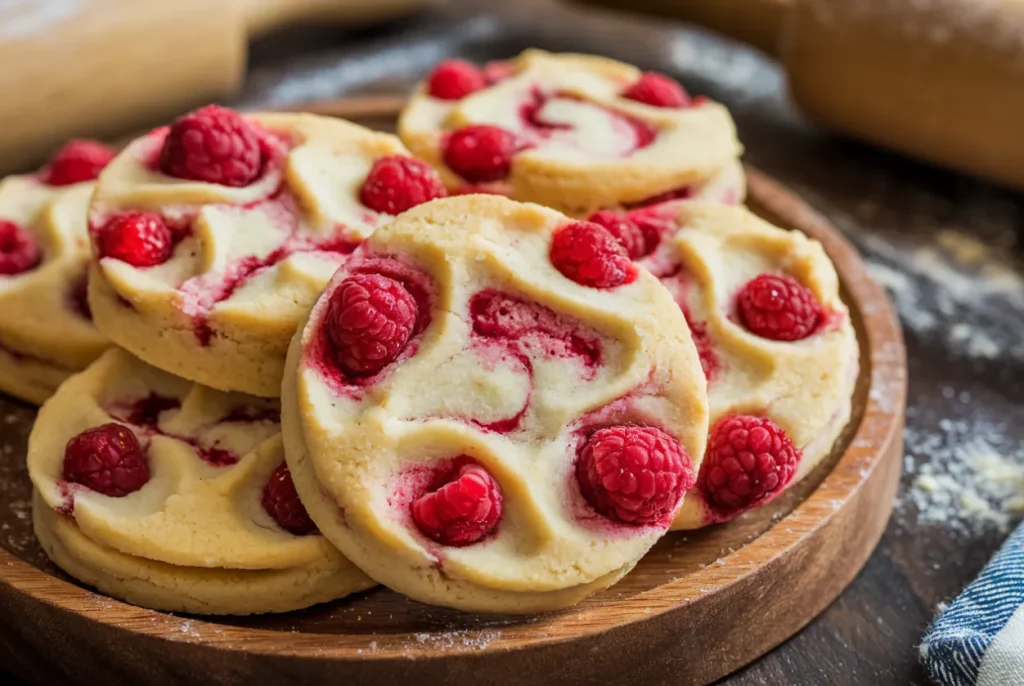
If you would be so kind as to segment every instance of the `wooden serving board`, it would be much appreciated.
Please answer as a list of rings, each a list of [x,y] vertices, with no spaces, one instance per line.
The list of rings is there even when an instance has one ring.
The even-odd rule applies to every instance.
[[[669,534],[618,584],[568,610],[525,618],[464,613],[418,604],[384,588],[287,616],[223,619],[175,616],[126,605],[80,587],[54,568],[33,541],[29,509],[30,487],[24,465],[25,444],[34,411],[0,397],[3,445],[0,454],[0,665],[35,681],[51,683],[216,684],[445,684],[705,684],[743,666],[797,632],[835,599],[865,563],[886,526],[900,475],[906,386],[906,362],[901,332],[883,290],[868,277],[862,259],[831,224],[766,175],[748,168],[749,206],[774,223],[801,230],[822,242],[837,268],[862,348],[861,369],[851,421],[832,454],[806,480],[768,506],[707,530]],[[311,104],[301,109],[345,117],[382,128],[392,127],[401,99],[374,98]]]

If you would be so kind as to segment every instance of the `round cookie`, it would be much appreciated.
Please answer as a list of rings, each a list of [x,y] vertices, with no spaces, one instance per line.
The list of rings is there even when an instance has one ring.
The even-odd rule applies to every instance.
[[[90,210],[90,226],[97,260],[90,273],[89,300],[98,328],[118,344],[152,365],[216,389],[278,397],[286,348],[299,320],[337,268],[361,240],[408,206],[445,193],[438,178],[424,163],[411,159],[397,138],[338,120],[306,114],[261,114],[244,116],[212,105],[180,119],[169,128],[158,129],[128,145],[102,174]]]
[[[684,197],[734,203],[742,202],[745,190],[743,170],[738,160],[742,150],[727,109],[704,98],[692,98],[675,82],[661,74],[643,73],[627,64],[596,56],[548,53],[531,48],[510,62],[491,63],[482,69],[461,61],[443,62],[417,90],[400,116],[398,133],[414,154],[436,166],[451,192],[485,191],[545,205],[578,217],[602,208],[645,205]]]
[[[859,348],[848,310],[840,298],[837,274],[820,244],[801,233],[777,228],[745,209],[693,202],[676,202],[630,213],[625,218],[648,236],[650,252],[638,261],[661,280],[682,308],[698,349],[708,382],[711,432],[697,484],[678,514],[672,529],[690,529],[730,519],[743,512],[766,504],[813,469],[828,454],[850,417],[852,397],[859,369]]]
[[[487,194],[437,200],[406,213],[368,239],[331,281],[291,344],[282,392],[282,422],[287,460],[302,499],[325,536],[374,579],[419,601],[474,611],[525,613],[566,607],[620,580],[667,530],[685,493],[693,485],[707,434],[706,388],[697,353],[678,307],[657,280],[631,264],[623,250],[597,225],[574,221],[552,210]]]
[[[69,379],[41,409],[29,440],[28,467],[35,488],[34,521],[37,535],[48,556],[68,574],[116,598],[154,609],[208,614],[247,614],[290,611],[338,598],[374,585],[319,534],[300,505],[285,467],[276,401],[211,390],[152,368],[119,349],[111,349],[83,372]]]
[[[0,390],[32,403],[43,403],[69,375],[86,367],[111,344],[94,326],[85,299],[86,277],[90,253],[86,214],[95,176],[114,153],[92,141],[72,141],[56,154],[48,166],[31,175],[10,176],[0,181]]]

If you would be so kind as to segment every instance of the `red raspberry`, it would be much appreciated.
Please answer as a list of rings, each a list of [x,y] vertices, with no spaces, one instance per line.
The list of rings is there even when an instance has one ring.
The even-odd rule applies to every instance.
[[[418,306],[413,296],[399,281],[377,274],[355,274],[345,278],[332,295],[326,323],[328,336],[334,347],[337,362],[343,371],[354,376],[372,376],[394,361],[409,341],[418,315]]]
[[[96,179],[102,170],[114,157],[116,153],[110,148],[96,141],[90,140],[71,140],[52,157],[49,163],[40,176],[41,182],[54,186],[63,186]]]
[[[720,421],[711,433],[700,477],[701,487],[706,502],[720,515],[729,518],[744,510],[769,500],[789,483],[795,474],[799,456],[790,439],[780,427],[768,418],[743,415],[734,415]]]
[[[757,336],[777,341],[794,341],[804,339],[813,333],[822,314],[821,307],[810,290],[791,277],[783,275],[761,274],[747,283],[738,293],[737,300],[739,317],[746,329]]]
[[[262,168],[262,153],[259,137],[254,128],[235,111],[215,105],[210,105],[179,118],[171,127],[163,144],[160,160],[160,170],[171,177],[239,187],[248,185],[258,177]]]
[[[642,525],[665,523],[673,516],[685,493],[694,485],[695,477],[690,459],[679,442],[663,431],[654,427],[615,426],[597,430],[582,447],[576,467],[576,475],[583,496],[598,513],[623,524]]]
[[[639,79],[624,90],[622,94],[623,97],[656,107],[667,108],[683,108],[692,104],[689,96],[679,83],[667,76],[656,72],[645,72]]]
[[[432,540],[447,546],[464,546],[476,543],[494,530],[502,513],[503,496],[500,487],[494,478],[480,464],[470,463],[462,466],[451,480],[435,491],[426,494],[415,500],[411,507],[413,519],[419,531]]]
[[[390,155],[376,159],[361,189],[361,202],[374,211],[394,215],[399,214],[418,205],[434,199],[445,197],[447,193],[435,170],[422,161],[399,155]]]
[[[319,533],[315,524],[309,516],[298,495],[288,468],[287,464],[283,463],[274,470],[264,488],[261,501],[265,510],[281,528],[297,536],[302,536]]]
[[[589,217],[588,221],[598,224],[607,229],[620,245],[624,248],[631,259],[637,259],[643,256],[648,252],[646,247],[647,241],[641,227],[624,214],[613,211],[604,210],[595,212]]]
[[[574,222],[558,229],[554,234],[550,251],[551,262],[563,275],[579,284],[596,288],[612,288],[635,281],[637,271],[625,249],[606,228],[590,222]]]
[[[142,448],[133,432],[120,424],[109,423],[85,431],[72,438],[66,445],[63,466],[63,477],[66,481],[79,484],[109,497],[123,497],[142,488],[150,478],[149,468]]]
[[[495,126],[485,125],[471,125],[453,132],[444,146],[443,157],[445,164],[465,180],[475,183],[495,181],[506,178],[510,172],[512,158],[516,150],[517,144],[515,136],[510,132]]]
[[[445,100],[459,100],[485,87],[487,83],[483,72],[473,64],[462,60],[452,59],[441,62],[427,79],[427,91],[433,97]]]
[[[28,271],[38,264],[41,257],[38,243],[34,235],[24,228],[12,221],[0,219],[0,275],[15,275]]]
[[[129,212],[114,217],[106,222],[98,231],[95,240],[101,257],[109,257],[118,259],[136,267],[150,267],[164,263],[170,257],[173,246],[173,234],[160,216],[142,212]]]

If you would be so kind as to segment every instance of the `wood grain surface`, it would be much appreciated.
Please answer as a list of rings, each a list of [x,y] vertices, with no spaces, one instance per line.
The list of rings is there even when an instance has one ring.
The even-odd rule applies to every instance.
[[[734,670],[791,636],[833,600],[867,560],[887,522],[899,474],[905,394],[905,361],[900,331],[881,289],[868,276],[859,256],[822,217],[768,177],[750,169],[748,179],[751,208],[777,224],[798,229],[822,241],[837,267],[861,346],[861,376],[856,390],[854,416],[829,459],[784,497],[729,524],[667,536],[622,582],[569,610],[526,618],[479,615],[423,606],[383,588],[300,613],[229,620],[182,619],[105,599],[65,581],[31,543],[16,555],[0,548],[0,606],[3,616],[26,616],[28,622],[0,622],[0,643],[23,646],[5,666],[40,679],[97,684],[114,664],[131,683],[167,684],[186,674],[188,681],[229,684],[241,674],[268,684],[314,683],[342,674],[349,683],[386,683],[409,677],[422,684],[449,684],[460,671],[471,668],[493,685],[528,682],[651,684],[672,675],[672,684],[705,684]],[[400,101],[384,97],[333,101],[298,107],[335,116],[392,123]],[[23,520],[0,508],[0,522],[10,527],[29,527]],[[55,635],[62,638],[60,651],[53,651]],[[20,464],[21,451],[5,458]],[[757,626],[756,632],[734,629]]]

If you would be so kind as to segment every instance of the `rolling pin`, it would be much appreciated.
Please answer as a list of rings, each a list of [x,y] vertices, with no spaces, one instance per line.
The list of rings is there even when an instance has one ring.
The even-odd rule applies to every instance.
[[[162,2],[143,0],[0,0],[0,90],[5,100],[0,112],[0,175],[36,164],[67,138],[78,136],[109,137],[129,129],[149,125],[233,92],[241,83],[245,73],[247,41],[284,25],[306,22],[331,23],[347,26],[394,17],[432,0],[173,0]]]
[[[808,117],[832,129],[934,163],[1024,190],[1024,0],[708,0],[590,0],[595,4],[658,13],[688,20],[754,45],[778,58],[786,70],[792,99]]]

